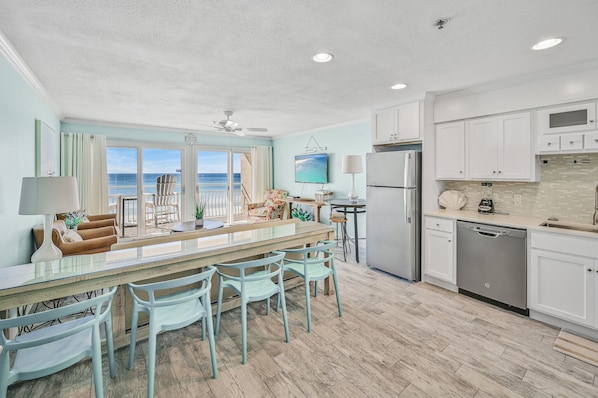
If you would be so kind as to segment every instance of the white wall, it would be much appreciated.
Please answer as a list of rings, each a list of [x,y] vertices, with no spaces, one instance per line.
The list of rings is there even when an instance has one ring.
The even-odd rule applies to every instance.
[[[598,98],[598,68],[582,72],[549,78],[524,84],[467,95],[457,93],[437,96],[434,105],[434,122],[436,123],[481,116],[549,106],[562,103],[580,101]]]
[[[0,267],[29,263],[33,249],[32,226],[43,221],[43,216],[18,216],[21,184],[22,178],[35,175],[35,120],[39,119],[56,131],[60,131],[60,123],[59,119],[32,88],[23,79],[6,59],[0,55],[0,171],[0,224],[4,229],[0,241]],[[55,148],[58,152],[58,140]]]

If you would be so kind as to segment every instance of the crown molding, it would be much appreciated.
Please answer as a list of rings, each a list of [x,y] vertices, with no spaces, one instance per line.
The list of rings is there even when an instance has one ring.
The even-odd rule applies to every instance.
[[[43,87],[39,81],[4,35],[0,31],[0,52],[4,57],[26,82],[40,97],[51,109],[54,114],[61,118],[61,111],[58,105]]]
[[[65,117],[60,121],[63,123],[88,125],[113,128],[122,128],[151,131],[157,131],[171,133],[182,133],[186,135],[191,134],[195,135],[195,134],[211,136],[216,136],[223,137],[223,132],[213,131],[183,128],[154,125],[106,121]],[[236,137],[241,139],[246,138],[271,141],[273,137],[265,136],[257,136],[253,135],[237,136],[230,133],[224,133],[224,134],[228,134],[232,137]]]

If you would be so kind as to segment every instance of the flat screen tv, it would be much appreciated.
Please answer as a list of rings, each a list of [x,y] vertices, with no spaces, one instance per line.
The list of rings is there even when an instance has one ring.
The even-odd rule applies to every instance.
[[[295,156],[294,164],[295,166],[295,182],[300,183],[310,183],[325,184],[328,182],[327,175],[327,154],[323,153],[319,154],[308,154]]]

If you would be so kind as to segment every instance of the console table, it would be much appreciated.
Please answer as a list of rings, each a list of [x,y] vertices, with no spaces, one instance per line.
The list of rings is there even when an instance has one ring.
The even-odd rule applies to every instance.
[[[125,303],[129,300],[126,286],[128,282],[141,281],[186,272],[195,272],[211,264],[254,258],[274,250],[292,248],[334,238],[334,228],[314,222],[282,222],[278,223],[255,223],[252,229],[228,227],[207,231],[200,237],[189,238],[194,232],[176,234],[157,239],[160,243],[143,246],[136,242],[136,247],[88,255],[64,257],[58,260],[4,267],[0,279],[0,311],[48,300],[113,286],[120,285],[113,303],[113,325],[115,349],[129,345],[129,337],[126,333],[126,323],[130,321],[130,314],[125,309]],[[225,303],[225,310],[238,306],[240,299],[236,298]],[[325,282],[325,293],[333,294],[333,285],[328,278]],[[147,339],[147,330],[139,329],[138,340]],[[211,293],[217,297],[217,288]],[[284,287],[294,286],[291,282]],[[171,240],[179,236],[179,240]]]
[[[314,222],[320,222],[320,211],[321,207],[328,204],[324,202],[319,202],[313,199],[303,198],[287,198],[289,197],[280,200],[287,203],[287,218],[291,219],[292,215],[292,204],[295,203],[309,206],[314,207]]]

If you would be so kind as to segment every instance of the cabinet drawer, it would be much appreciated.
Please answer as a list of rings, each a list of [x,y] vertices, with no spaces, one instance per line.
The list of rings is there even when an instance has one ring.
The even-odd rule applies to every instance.
[[[598,259],[598,239],[589,237],[561,234],[550,232],[540,232],[532,231],[530,235],[530,245],[532,249],[541,249],[554,252],[558,252]]]
[[[579,150],[583,149],[583,134],[569,134],[565,135],[561,135],[561,150]]]
[[[454,232],[454,228],[455,222],[451,219],[440,218],[434,217],[426,217],[425,222],[425,228],[452,233]]]
[[[584,137],[584,148],[586,149],[590,149],[594,150],[598,149],[598,133],[586,133]]]
[[[539,138],[538,152],[558,152],[560,149],[560,136],[556,135],[544,135]]]

